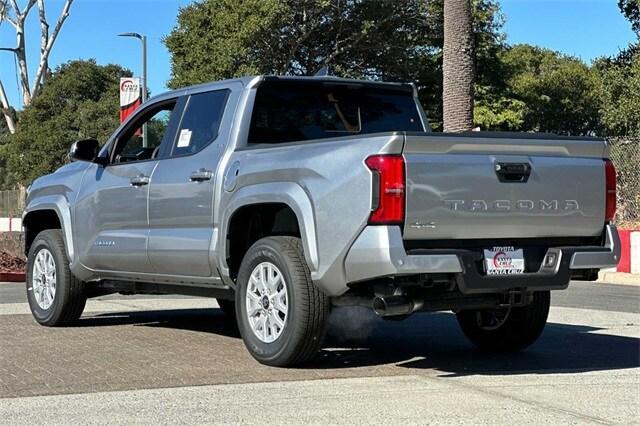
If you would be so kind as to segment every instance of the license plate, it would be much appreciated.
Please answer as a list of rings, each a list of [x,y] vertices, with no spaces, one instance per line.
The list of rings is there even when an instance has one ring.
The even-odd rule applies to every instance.
[[[521,249],[517,249],[511,246],[501,246],[484,250],[485,268],[486,266],[487,275],[511,275],[524,273],[525,266],[523,250]]]

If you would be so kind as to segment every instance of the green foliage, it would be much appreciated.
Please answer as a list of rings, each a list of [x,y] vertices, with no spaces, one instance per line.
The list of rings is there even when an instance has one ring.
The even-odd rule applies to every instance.
[[[104,143],[118,124],[118,90],[120,77],[131,76],[130,72],[116,65],[99,66],[93,61],[71,61],[60,66],[55,70],[39,96],[19,114],[19,119],[16,134],[9,136],[9,143],[5,144],[4,149],[9,181],[13,183],[27,184],[38,176],[52,172],[66,162],[68,150],[72,142],[82,138],[93,137]]]
[[[527,110],[526,104],[521,100],[509,97],[503,92],[498,92],[487,87],[476,86],[476,100],[474,110],[474,123],[479,126],[482,130],[507,131],[518,131],[522,130]]]
[[[282,74],[311,75],[327,63],[337,73],[353,77],[380,78],[389,73],[393,74],[415,65],[410,59],[434,43],[430,38],[438,40],[441,29],[429,20],[428,3],[421,0],[407,0],[395,2],[380,0],[361,1],[297,0],[251,0],[239,2],[234,0],[205,0],[180,9],[177,25],[164,41],[172,54],[172,71],[171,88],[207,81],[256,74]]]
[[[631,22],[633,30],[640,35],[640,0],[619,0],[618,5],[621,11],[626,18]]]
[[[208,81],[266,72],[276,72],[285,60],[284,43],[278,40],[279,35],[272,32],[275,28],[284,26],[290,11],[287,5],[277,0],[249,0],[245,1],[225,0],[214,0],[193,3],[179,10],[177,27],[163,40],[172,54],[172,77],[168,85],[175,88]]]
[[[526,106],[522,128],[529,131],[550,132],[574,135],[583,135],[597,133],[600,127],[599,116],[599,101],[597,76],[580,60],[547,49],[526,45],[517,45],[503,52],[501,59],[507,70],[507,89],[510,96],[523,102]]]
[[[9,132],[6,126],[6,122],[0,118],[0,190],[8,189],[8,175],[6,165],[6,150],[9,139]]]
[[[598,76],[596,72],[578,59],[539,47],[524,44],[502,49],[498,56],[497,64],[492,75],[495,81],[489,86],[477,85],[475,121],[484,130],[504,130],[550,132],[571,135],[599,134],[602,130],[600,111],[602,100]]]
[[[623,136],[640,136],[640,44],[636,44],[621,52],[617,57],[601,59],[594,65],[599,77],[600,91],[602,97],[601,110],[602,120],[608,135]]]
[[[171,54],[172,68],[171,88],[204,82],[254,74],[311,75],[328,63],[332,74],[346,77],[393,81],[414,81],[420,89],[420,96],[430,118],[437,122],[441,121],[443,14],[443,0],[401,0],[392,2],[384,0],[251,0],[245,1],[225,0],[203,0],[180,9],[177,25],[164,40]],[[479,76],[483,80],[491,80],[496,57],[504,38],[500,31],[502,20],[496,0],[473,0]]]

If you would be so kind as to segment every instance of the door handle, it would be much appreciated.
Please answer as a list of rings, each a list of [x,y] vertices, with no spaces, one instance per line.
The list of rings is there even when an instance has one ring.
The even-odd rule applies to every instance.
[[[137,175],[139,176],[135,176],[130,179],[130,184],[135,187],[138,187],[143,186],[149,184],[150,180],[151,179],[147,176],[143,175]]]
[[[212,179],[213,173],[212,171],[202,168],[198,170],[193,172],[192,172],[189,178],[191,182],[199,182],[208,181]]]

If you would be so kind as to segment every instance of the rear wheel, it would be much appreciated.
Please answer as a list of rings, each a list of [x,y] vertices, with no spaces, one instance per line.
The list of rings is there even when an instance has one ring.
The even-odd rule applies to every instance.
[[[479,348],[492,351],[516,351],[524,349],[534,343],[541,334],[546,324],[550,305],[550,291],[534,293],[533,301],[529,306],[487,310],[472,310],[462,311],[457,314],[457,318],[463,332],[468,339]]]
[[[264,238],[256,242],[245,255],[239,270],[236,297],[236,316],[239,329],[246,347],[254,358],[264,364],[275,366],[290,366],[302,364],[314,357],[320,348],[324,338],[330,307],[329,298],[325,295],[312,283],[309,270],[305,260],[301,242],[299,238],[279,236]]]
[[[59,229],[41,231],[33,241],[29,251],[27,265],[27,279],[26,284],[28,301],[32,314],[38,323],[48,326],[60,326],[72,324],[81,316],[86,302],[86,296],[83,284],[70,271],[62,233]]]

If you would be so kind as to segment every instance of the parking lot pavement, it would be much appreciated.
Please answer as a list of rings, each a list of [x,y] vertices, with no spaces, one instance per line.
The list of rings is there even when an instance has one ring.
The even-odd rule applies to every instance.
[[[403,376],[357,378],[172,388],[12,399],[6,400],[3,418],[8,423],[39,423],[42,418],[55,419],[54,423],[71,424],[111,423],[120,424],[182,423],[187,424],[213,423],[282,424],[533,424],[632,424],[637,418],[638,398],[631,393],[634,389],[631,380],[637,381],[637,376],[628,377],[627,371],[621,371],[610,378],[608,373],[577,373],[569,380],[558,374],[543,375],[529,374],[492,378],[468,376],[444,379],[423,374]]]
[[[304,423],[370,423],[423,422],[468,423],[634,423],[640,416],[640,288],[580,283],[554,295],[549,323],[541,339],[528,351],[518,354],[488,354],[473,349],[462,336],[452,314],[420,314],[402,322],[384,322],[362,309],[338,309],[333,314],[329,340],[318,361],[307,368],[282,369],[260,366],[247,354],[232,323],[225,318],[212,300],[195,298],[108,298],[92,302],[90,311],[75,328],[42,328],[18,308],[25,305],[18,290],[0,285],[0,399],[0,417],[11,423],[41,422],[44,417],[56,423],[190,421]]]

